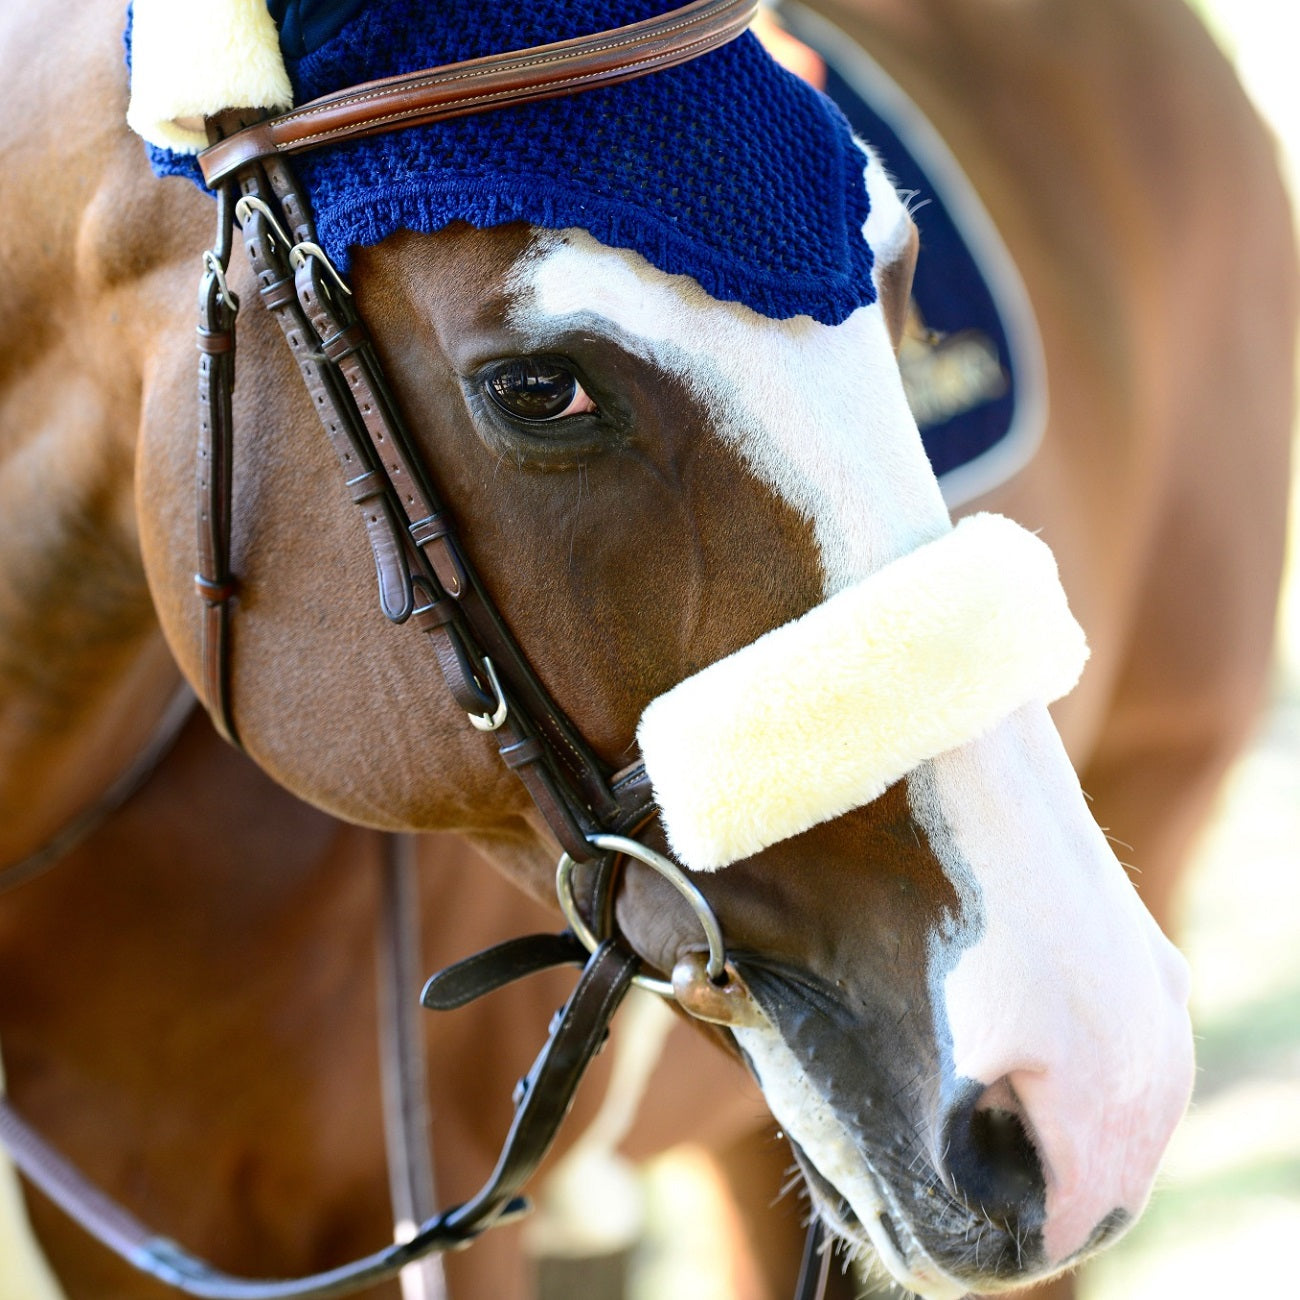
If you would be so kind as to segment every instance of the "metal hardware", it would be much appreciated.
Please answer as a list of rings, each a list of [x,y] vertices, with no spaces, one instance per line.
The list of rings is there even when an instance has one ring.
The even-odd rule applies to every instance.
[[[643,863],[669,882],[692,908],[704,931],[708,942],[709,954],[706,970],[710,979],[722,981],[726,973],[726,952],[721,929],[715,914],[701,892],[677,865],[665,856],[632,839],[613,834],[594,834],[587,837],[593,846],[607,853],[619,853]],[[565,852],[556,866],[556,891],[561,908],[573,932],[590,952],[596,951],[601,941],[588,926],[577,905],[572,878],[577,862]],[[642,974],[633,976],[633,983],[671,999],[674,995],[671,982]]]
[[[241,227],[245,226],[252,211],[257,211],[264,217],[271,229],[274,236],[287,251],[293,249],[293,240],[286,232],[270,206],[262,199],[253,195],[244,195],[237,202],[235,208],[235,216]]]
[[[308,257],[313,257],[321,263],[341,291],[350,297],[353,293],[320,245],[310,241],[303,241],[293,246],[290,252],[290,263],[295,271],[301,269]]]
[[[494,666],[490,658],[485,656],[482,660],[485,672],[497,701],[497,705],[493,713],[479,715],[467,714],[471,724],[481,731],[494,731],[502,725],[508,714],[508,705]]]
[[[239,309],[239,298],[229,288],[225,274],[225,269],[220,259],[215,252],[209,249],[203,252],[203,263],[206,271],[216,279],[220,298],[232,313],[237,313]]]

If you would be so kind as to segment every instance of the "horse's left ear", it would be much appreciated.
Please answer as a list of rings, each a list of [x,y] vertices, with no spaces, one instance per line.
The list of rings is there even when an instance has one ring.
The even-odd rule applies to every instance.
[[[285,109],[293,105],[293,93],[281,52],[277,28],[263,0],[134,0],[131,33],[131,94],[127,114],[128,126],[150,143],[182,153],[194,153],[208,145],[204,119],[231,108]]]
[[[895,353],[899,351],[908,315],[911,290],[919,249],[919,235],[915,225],[911,225],[906,241],[885,265],[876,267],[876,280],[880,303]]]

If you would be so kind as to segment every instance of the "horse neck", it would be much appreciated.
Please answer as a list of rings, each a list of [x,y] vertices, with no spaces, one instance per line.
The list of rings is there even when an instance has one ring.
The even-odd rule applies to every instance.
[[[125,88],[120,53],[120,13],[95,13],[86,5],[73,16],[61,61],[75,48],[80,67],[51,75],[52,46],[35,15],[11,16],[0,56],[0,75],[27,111],[0,124],[0,148],[6,159],[6,220],[0,223],[0,263],[6,274],[0,312],[0,646],[0,867],[30,853],[98,795],[146,742],[177,682],[153,615],[136,536],[133,477],[135,436],[141,417],[143,376],[168,300],[188,308],[193,291],[159,291],[159,276],[177,277],[189,225],[179,187],[150,186],[142,152],[122,127]],[[75,108],[52,98],[69,81],[87,90]]]

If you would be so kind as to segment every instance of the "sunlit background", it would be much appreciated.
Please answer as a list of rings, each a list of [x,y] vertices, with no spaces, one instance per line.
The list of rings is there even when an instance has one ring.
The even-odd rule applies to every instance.
[[[1288,1257],[1300,1240],[1300,579],[1300,529],[1293,511],[1290,556],[1280,624],[1279,659],[1271,704],[1251,751],[1240,761],[1223,794],[1217,821],[1203,842],[1191,875],[1180,938],[1195,973],[1194,1008],[1201,1066],[1194,1106],[1170,1153],[1161,1189],[1148,1215],[1122,1244],[1096,1263],[1084,1289],[1085,1300],[1200,1300],[1228,1295],[1300,1296]],[[1300,191],[1300,94],[1289,28],[1296,11],[1273,0],[1204,0],[1198,5],[1234,60],[1249,91],[1278,134],[1294,195]],[[1300,476],[1293,479],[1293,501],[1300,502]]]
[[[1279,656],[1270,702],[1251,749],[1241,758],[1222,793],[1216,819],[1200,845],[1184,897],[1179,941],[1193,965],[1200,1073],[1193,1107],[1170,1152],[1160,1186],[1145,1219],[1118,1245],[1094,1263],[1081,1282],[1083,1300],[1217,1300],[1225,1296],[1300,1297],[1289,1256],[1300,1241],[1300,526],[1293,511],[1289,565],[1279,627]],[[1295,0],[1194,0],[1236,65],[1250,93],[1277,134],[1294,194],[1300,194],[1300,88],[1293,44],[1284,30],[1295,22]],[[634,1300],[660,1300],[669,1294],[721,1300],[737,1292],[728,1262],[710,1253],[711,1208],[706,1183],[692,1174],[689,1155],[668,1156],[651,1175],[652,1199],[672,1207],[672,1248],[636,1271]],[[1300,504],[1299,472],[1293,480],[1293,500]]]

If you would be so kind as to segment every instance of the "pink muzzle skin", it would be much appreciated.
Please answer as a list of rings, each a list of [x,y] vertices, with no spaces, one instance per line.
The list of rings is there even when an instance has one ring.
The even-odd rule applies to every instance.
[[[1023,709],[993,734],[933,761],[909,780],[912,805],[947,872],[981,918],[979,934],[933,954],[932,991],[951,1032],[953,1075],[987,1086],[975,1109],[1006,1109],[1019,1118],[1035,1148],[1046,1186],[1045,1254],[1052,1267],[1064,1265],[1092,1242],[1100,1227],[1120,1216],[1135,1220],[1148,1198],[1163,1152],[1189,1101],[1194,1073],[1187,964],[1151,918],[1090,813],[1045,710]]]

